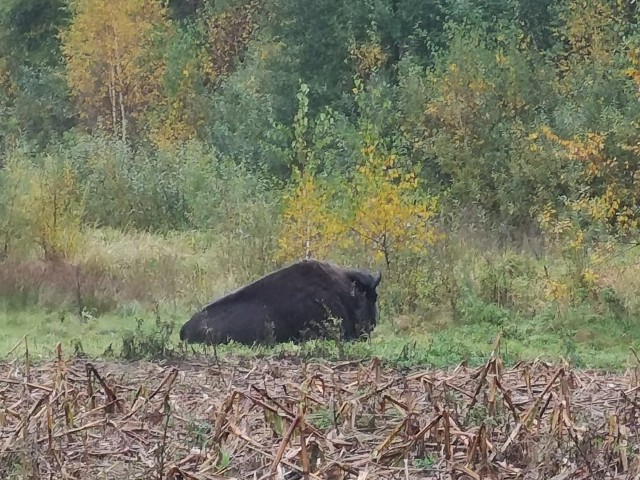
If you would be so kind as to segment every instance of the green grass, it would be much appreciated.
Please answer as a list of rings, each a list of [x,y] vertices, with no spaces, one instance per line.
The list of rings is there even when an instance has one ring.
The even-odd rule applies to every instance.
[[[512,364],[520,360],[531,361],[537,358],[554,362],[563,358],[578,367],[617,370],[624,369],[632,360],[629,347],[640,350],[640,337],[637,326],[632,330],[626,325],[612,323],[600,318],[589,317],[578,331],[550,326],[548,319],[540,316],[533,319],[514,321],[506,325],[496,325],[486,322],[451,325],[437,328],[426,325],[403,331],[384,320],[375,331],[370,342],[356,342],[340,345],[333,341],[312,341],[297,345],[291,344],[251,348],[239,345],[225,345],[217,349],[218,356],[231,355],[250,358],[265,355],[298,355],[305,358],[350,359],[366,359],[376,356],[397,366],[425,366],[446,367],[465,361],[472,365],[478,365],[486,361],[493,348],[497,335],[501,336],[500,350],[506,364]],[[104,357],[110,346],[112,356],[121,356],[124,337],[130,334],[137,340],[154,338],[137,351],[140,355],[157,353],[158,345],[172,348],[177,355],[191,355],[191,349],[180,348],[178,333],[180,326],[188,317],[188,313],[162,308],[156,315],[152,312],[139,312],[135,315],[111,314],[82,320],[69,312],[17,311],[0,309],[0,358],[7,359],[7,354],[14,349],[9,358],[18,358],[24,355],[24,345],[20,344],[24,336],[28,337],[29,352],[32,359],[52,359],[58,342],[67,356],[81,352],[90,357]],[[173,325],[173,330],[168,338],[163,337],[157,321],[162,325]],[[195,352],[213,356],[213,349],[194,345]]]
[[[0,356],[4,357],[23,337],[27,335],[30,353],[39,356],[45,356],[52,355],[58,341],[67,352],[79,342],[86,353],[93,355],[99,355],[111,344],[115,346],[121,344],[123,332],[130,328],[135,328],[135,317],[128,317],[112,314],[108,314],[98,318],[81,321],[78,316],[68,312],[46,312],[34,310],[30,311],[5,310],[0,312]]]
[[[592,265],[589,254],[574,262],[551,249],[538,256],[524,250],[500,250],[476,245],[461,236],[443,260],[420,267],[417,283],[408,275],[386,274],[379,290],[382,319],[370,342],[357,342],[343,345],[322,341],[254,348],[228,344],[215,350],[220,356],[299,355],[303,357],[366,359],[375,356],[398,365],[450,366],[463,361],[476,365],[485,362],[500,334],[502,355],[506,362],[564,359],[581,368],[624,369],[633,359],[628,347],[640,350],[640,304],[636,293],[640,288],[640,250],[620,246]],[[195,308],[256,278],[275,267],[269,263],[270,252],[255,253],[250,243],[239,250],[229,249],[233,242],[212,234],[178,233],[164,236],[102,229],[85,231],[84,249],[68,263],[54,268],[38,259],[37,252],[7,259],[0,270],[0,360],[16,347],[11,356],[23,356],[25,347],[19,343],[27,335],[31,358],[51,359],[59,341],[67,355],[83,353],[91,357],[126,354],[126,358],[190,354],[192,350],[211,356],[214,349],[179,345],[178,332]],[[587,286],[576,280],[581,262],[593,266],[598,279]],[[345,259],[344,264],[367,264],[362,258]],[[75,264],[81,266],[83,277],[76,277]],[[549,288],[553,285],[560,286],[560,296]],[[82,319],[77,312],[81,306],[85,315]]]

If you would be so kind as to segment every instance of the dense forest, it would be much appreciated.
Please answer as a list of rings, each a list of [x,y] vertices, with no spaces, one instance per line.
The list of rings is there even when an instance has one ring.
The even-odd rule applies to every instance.
[[[192,304],[295,258],[314,257],[384,269],[383,302],[387,312],[420,318],[480,316],[503,319],[551,312],[554,319],[589,304],[592,314],[627,320],[639,306],[633,289],[637,271],[613,262],[637,243],[640,224],[640,50],[639,7],[634,0],[22,0],[3,0],[0,5],[0,257],[0,295],[9,298],[37,283],[37,302],[63,302],[82,282],[83,307],[97,314],[131,301],[159,301],[178,297]],[[82,267],[81,283],[67,267]],[[57,294],[43,296],[43,281]],[[59,265],[47,278],[45,264]]]

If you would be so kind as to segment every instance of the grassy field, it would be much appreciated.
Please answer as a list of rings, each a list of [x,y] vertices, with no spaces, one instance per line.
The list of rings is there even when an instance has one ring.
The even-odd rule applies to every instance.
[[[216,351],[221,356],[230,353],[244,356],[294,354],[335,360],[378,357],[395,365],[429,365],[444,367],[465,361],[472,365],[482,364],[491,352],[497,337],[501,337],[501,352],[507,364],[538,359],[553,361],[564,359],[577,367],[621,370],[634,362],[629,346],[640,351],[640,334],[636,331],[631,333],[611,324],[585,321],[585,325],[580,332],[572,334],[559,332],[540,321],[530,320],[503,326],[480,323],[465,325],[453,325],[437,329],[415,328],[405,331],[398,325],[384,318],[369,341],[347,343],[339,346],[335,341],[312,341],[302,345],[285,344],[274,347],[260,347],[252,348],[236,345],[225,345]],[[0,355],[4,358],[24,355],[23,337],[27,337],[31,358],[53,358],[57,343],[61,343],[64,353],[83,354],[93,358],[126,357],[133,359],[162,355],[163,348],[173,351],[165,355],[189,356],[192,352],[213,354],[212,349],[196,346],[185,348],[178,339],[178,331],[188,312],[166,312],[135,315],[109,314],[96,318],[81,319],[69,312],[9,311],[5,309],[0,314]],[[126,344],[128,339],[136,339],[135,345]]]
[[[486,243],[477,244],[460,237],[446,256],[437,256],[425,269],[425,282],[406,283],[403,275],[386,274],[380,289],[380,322],[370,341],[340,345],[330,341],[252,349],[235,345],[220,347],[218,354],[236,353],[249,356],[288,353],[333,359],[377,357],[401,365],[431,365],[443,367],[465,361],[475,366],[485,361],[499,335],[501,339],[501,353],[506,363],[538,359],[565,360],[580,368],[624,369],[634,358],[630,348],[640,351],[640,306],[636,293],[640,287],[640,250],[626,247],[586,252],[580,259],[549,250],[538,253],[525,249],[500,249]],[[234,242],[202,233],[185,233],[163,236],[95,229],[86,233],[78,253],[66,263],[52,264],[39,260],[33,252],[2,261],[0,271],[0,357],[23,355],[24,346],[16,347],[26,335],[31,356],[50,359],[59,342],[67,354],[83,354],[93,357],[149,358],[203,351],[203,347],[183,348],[178,339],[178,329],[199,306],[277,267],[264,250],[256,249],[255,243]],[[590,272],[590,283],[575,280],[576,272]],[[332,259],[344,264],[367,265],[357,259]]]

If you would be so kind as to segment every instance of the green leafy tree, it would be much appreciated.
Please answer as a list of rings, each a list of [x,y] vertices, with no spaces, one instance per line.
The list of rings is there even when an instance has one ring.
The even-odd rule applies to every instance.
[[[64,66],[62,61],[57,31],[68,23],[68,14],[63,0],[6,0],[0,3],[0,144],[13,145],[22,139],[41,147],[74,125],[74,116],[69,99],[69,92],[62,73]]]
[[[434,67],[425,74],[418,68],[408,68],[402,79],[402,103],[407,115],[403,122],[416,152],[420,152],[427,161],[426,176],[438,179],[449,191],[450,198],[467,208],[472,207],[492,224],[515,230],[534,224],[532,211],[541,200],[552,198],[557,194],[556,179],[560,163],[552,158],[546,158],[533,149],[528,136],[540,122],[540,115],[552,111],[556,100],[552,86],[553,70],[542,57],[522,43],[522,32],[507,25],[496,35],[475,26],[448,25],[447,30],[451,40],[449,50],[438,54]]]

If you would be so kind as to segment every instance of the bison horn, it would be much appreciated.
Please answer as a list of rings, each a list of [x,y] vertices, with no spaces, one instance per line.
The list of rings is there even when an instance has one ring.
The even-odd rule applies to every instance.
[[[374,289],[380,284],[382,275],[381,271],[378,271],[377,275],[374,278],[374,283],[373,287]]]

